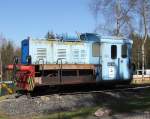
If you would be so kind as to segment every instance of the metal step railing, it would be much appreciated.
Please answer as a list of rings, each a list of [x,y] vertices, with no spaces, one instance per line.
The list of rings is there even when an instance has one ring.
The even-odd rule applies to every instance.
[[[60,84],[61,86],[62,82],[62,62],[63,58],[58,58],[57,61],[56,65],[57,64],[59,64],[59,71],[58,69],[59,73],[58,72]],[[60,60],[60,64],[59,62]]]

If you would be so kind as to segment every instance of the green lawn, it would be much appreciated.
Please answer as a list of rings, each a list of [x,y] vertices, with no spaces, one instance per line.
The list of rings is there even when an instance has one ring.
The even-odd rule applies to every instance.
[[[9,117],[5,115],[5,114],[0,111],[0,119],[8,119]]]
[[[47,116],[36,117],[33,119],[59,119],[57,118],[64,119],[86,119],[86,117],[90,116],[88,115],[93,115],[94,113],[99,107],[98,106],[96,107],[85,108],[87,107],[83,108],[81,108],[75,111],[65,112],[59,112],[47,115]]]

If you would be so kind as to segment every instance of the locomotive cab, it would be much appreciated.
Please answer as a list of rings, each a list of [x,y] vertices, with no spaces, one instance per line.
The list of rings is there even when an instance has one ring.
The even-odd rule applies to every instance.
[[[131,56],[132,42],[131,40],[120,37],[115,37],[101,36],[97,34],[87,33],[81,35],[81,40],[90,42],[91,45],[90,50],[90,59],[89,59],[91,64],[97,64],[96,67],[96,82],[101,82],[110,81],[115,82],[116,80],[117,84],[119,82],[123,83],[126,82],[130,82],[132,78],[131,60]]]
[[[132,71],[130,66],[131,64],[131,49],[132,41],[130,40],[125,39],[121,38],[113,38],[103,37],[101,40],[101,47],[103,50],[101,58],[102,68],[102,74],[103,80],[109,81],[110,80],[115,80],[117,82],[130,82],[132,78]]]

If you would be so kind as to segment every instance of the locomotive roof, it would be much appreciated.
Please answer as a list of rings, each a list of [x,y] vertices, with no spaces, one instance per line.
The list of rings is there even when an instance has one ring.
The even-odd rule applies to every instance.
[[[122,43],[120,44],[127,43],[132,44],[134,42],[131,40],[123,37],[109,36],[102,36],[101,38],[101,42],[112,43]]]
[[[104,43],[111,43],[113,44],[118,43],[116,44],[120,43],[122,44],[127,43],[131,44],[134,42],[131,40],[123,37],[111,36],[100,36],[99,34],[93,33],[84,33],[80,35],[80,38],[74,40],[70,39],[72,40],[66,39],[56,39],[58,38],[52,39],[33,39],[29,38],[24,40],[40,41],[44,41],[42,42],[47,41],[57,41],[72,42],[95,42],[93,41]]]
[[[86,39],[86,41],[95,41],[99,42],[112,43],[122,43],[120,44],[125,43],[131,43],[132,45],[133,41],[131,40],[123,37],[113,36],[102,36],[98,34],[94,33],[84,33],[80,35],[80,39]]]

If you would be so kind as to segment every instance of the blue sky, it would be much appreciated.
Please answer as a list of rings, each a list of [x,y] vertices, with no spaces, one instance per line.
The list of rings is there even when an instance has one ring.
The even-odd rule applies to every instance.
[[[64,33],[75,34],[76,31],[81,32],[91,32],[94,30],[94,26],[95,24],[94,19],[89,9],[89,4],[90,0],[0,0],[0,33],[5,37],[18,43],[22,40],[28,36],[30,36],[34,38],[40,38],[44,37],[44,36],[48,30],[53,30],[53,32],[58,33]]]

